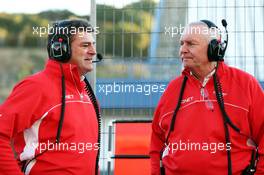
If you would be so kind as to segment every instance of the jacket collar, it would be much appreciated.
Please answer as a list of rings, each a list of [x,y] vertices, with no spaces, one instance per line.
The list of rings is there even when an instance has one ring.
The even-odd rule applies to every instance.
[[[56,76],[61,77],[62,75],[62,71],[63,70],[63,72],[65,79],[66,82],[69,81],[73,83],[77,88],[79,92],[82,92],[84,83],[83,82],[81,79],[81,78],[76,65],[71,64],[67,63],[63,63],[50,59],[49,58],[46,64],[45,69],[46,72]],[[62,69],[61,71],[61,66],[62,68]]]

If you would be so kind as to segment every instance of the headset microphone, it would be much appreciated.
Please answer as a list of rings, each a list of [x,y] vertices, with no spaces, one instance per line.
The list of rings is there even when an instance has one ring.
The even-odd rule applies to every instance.
[[[224,54],[227,48],[228,42],[228,34],[227,27],[227,23],[225,19],[221,19],[223,20],[221,21],[223,26],[224,26],[225,29],[226,39],[223,44],[224,46],[223,45],[224,49],[223,48],[224,52]]]
[[[222,24],[226,29],[227,23],[225,19],[222,19]]]
[[[103,56],[99,53],[96,54],[97,60],[91,62],[94,63],[101,62],[103,58]]]

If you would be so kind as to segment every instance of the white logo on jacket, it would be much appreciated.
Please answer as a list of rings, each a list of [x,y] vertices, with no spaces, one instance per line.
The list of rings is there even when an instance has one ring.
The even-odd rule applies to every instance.
[[[77,96],[73,94],[67,94],[69,95],[65,95],[65,99],[72,100],[76,98],[78,98],[79,101],[79,96]],[[82,102],[84,100],[90,102],[90,99],[88,95],[86,94],[80,94],[80,98]]]
[[[181,103],[184,104],[192,101],[193,100],[193,96],[187,98],[182,100]]]
[[[65,95],[65,98],[68,99],[74,99],[74,95],[70,94],[71,95]]]

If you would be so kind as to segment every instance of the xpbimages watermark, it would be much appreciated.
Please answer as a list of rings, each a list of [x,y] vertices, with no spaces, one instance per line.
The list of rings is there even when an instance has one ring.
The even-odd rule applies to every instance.
[[[99,88],[98,92],[101,93],[105,95],[121,93],[143,93],[144,95],[148,96],[154,93],[162,93],[165,91],[166,85],[167,84],[150,84],[134,83],[116,82],[112,82],[114,83],[101,84],[97,87]]]
[[[69,34],[74,35],[78,33],[84,32],[88,32],[88,33],[92,32],[97,35],[97,34],[101,33],[99,31],[99,27],[79,27],[77,28],[72,26],[71,28],[65,27],[56,27],[50,26],[48,23],[48,26],[34,26],[32,27],[33,33],[33,35],[38,35],[40,37],[46,36],[48,34]]]
[[[76,142],[69,142],[71,143],[65,142],[61,142],[57,143],[51,142],[48,140],[48,142],[39,143],[35,144],[33,142],[33,147],[37,149],[40,153],[47,151],[72,151],[80,153],[84,153],[86,151],[94,151],[99,150],[99,143],[94,143]]]
[[[197,26],[191,26],[188,31],[185,31],[186,32],[188,32],[190,34],[205,34],[203,35],[209,34],[213,37],[216,37],[220,35],[222,31],[215,27],[207,28],[209,27],[201,28]],[[164,34],[173,38],[174,37],[182,35],[184,32],[185,27],[180,24],[179,26],[165,26],[164,29]]]
[[[210,143],[206,142],[192,142],[189,140],[185,141],[179,140],[180,141],[176,142],[165,144],[165,149],[163,153],[163,156],[165,156],[169,154],[169,153],[173,153],[177,151],[208,151],[212,154],[216,153],[218,151],[224,151],[231,150],[231,143],[227,143],[217,142],[219,143],[213,142]]]

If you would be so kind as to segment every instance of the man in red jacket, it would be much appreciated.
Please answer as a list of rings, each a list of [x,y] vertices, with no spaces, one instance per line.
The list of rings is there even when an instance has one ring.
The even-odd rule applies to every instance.
[[[179,53],[183,63],[184,67],[182,75],[171,81],[161,98],[156,109],[152,125],[152,132],[150,153],[151,161],[151,175],[158,175],[163,174],[170,175],[242,175],[251,174],[260,175],[264,175],[264,110],[263,106],[264,100],[264,93],[256,79],[247,73],[232,67],[227,66],[223,61],[224,54],[227,46],[228,36],[223,40],[216,25],[206,19],[201,21],[192,23],[186,26],[180,40],[181,45]],[[226,28],[226,21],[224,20],[222,25]]]
[[[49,58],[44,70],[28,77],[17,84],[10,95],[0,107],[0,175],[18,175],[22,174],[39,175],[93,175],[98,174],[99,148],[100,115],[98,106],[92,90],[84,75],[93,70],[92,60],[96,52],[94,40],[92,35],[94,30],[90,24],[83,20],[64,20],[55,23],[49,32],[47,49],[48,49]],[[12,140],[13,146],[13,151],[10,145]]]

